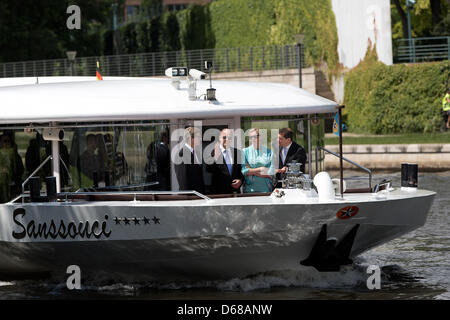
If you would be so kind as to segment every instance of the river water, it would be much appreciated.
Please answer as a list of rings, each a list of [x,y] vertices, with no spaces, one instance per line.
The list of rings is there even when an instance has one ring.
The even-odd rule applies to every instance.
[[[450,172],[440,173],[419,173],[419,188],[436,191],[437,195],[434,201],[426,223],[423,227],[395,240],[371,250],[356,258],[353,265],[344,267],[340,272],[320,273],[313,270],[307,272],[301,271],[270,272],[242,279],[231,279],[227,281],[182,283],[107,283],[99,285],[83,284],[81,290],[68,290],[65,283],[52,283],[44,280],[10,281],[0,281],[0,299],[157,299],[165,299],[238,300],[242,299],[263,300],[332,299],[439,299],[450,300]],[[366,282],[369,276],[367,269],[370,264],[381,267],[381,289],[368,290]],[[376,183],[385,178],[391,178],[394,186],[400,186],[400,173],[377,173],[372,180]],[[351,181],[351,187],[368,186],[366,181]],[[359,174],[353,172],[349,175]]]

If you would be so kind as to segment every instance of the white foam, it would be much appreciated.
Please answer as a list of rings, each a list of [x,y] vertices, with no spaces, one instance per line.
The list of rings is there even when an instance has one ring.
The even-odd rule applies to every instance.
[[[15,285],[15,283],[13,282],[6,282],[0,281],[0,287],[4,286],[8,286]]]
[[[276,287],[296,287],[319,288],[342,288],[359,286],[364,283],[367,277],[360,267],[343,267],[340,272],[320,272],[312,268],[307,268],[300,270],[291,270],[270,272],[242,279],[233,279],[219,283],[218,282],[217,289],[227,291],[241,291],[246,292],[261,289],[266,289]]]

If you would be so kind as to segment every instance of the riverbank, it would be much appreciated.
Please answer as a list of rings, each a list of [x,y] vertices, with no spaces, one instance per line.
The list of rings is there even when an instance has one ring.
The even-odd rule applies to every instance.
[[[444,132],[422,133],[394,134],[360,134],[344,132],[343,137],[343,145],[357,145],[372,144],[376,145],[385,144],[445,144],[450,143],[450,130]],[[339,137],[332,133],[327,133],[324,140],[326,145],[339,145]]]
[[[450,143],[435,143],[433,144],[385,144],[343,145],[343,156],[348,159],[372,170],[400,170],[402,163],[417,163],[420,171],[445,171],[450,170]],[[331,154],[325,153],[325,170],[335,170],[339,169],[339,158]],[[326,149],[339,154],[339,145],[327,145]],[[356,169],[356,167],[350,163],[344,161],[344,168],[351,169]]]

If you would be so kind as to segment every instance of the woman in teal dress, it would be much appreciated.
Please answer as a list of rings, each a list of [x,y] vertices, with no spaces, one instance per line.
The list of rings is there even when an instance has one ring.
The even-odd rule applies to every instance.
[[[251,145],[247,148],[243,149],[243,153],[242,160],[243,158],[242,172],[245,177],[244,193],[261,192],[271,192],[273,189],[272,176],[275,172],[272,165],[272,151],[261,145],[260,140],[259,129],[250,129],[249,136]]]

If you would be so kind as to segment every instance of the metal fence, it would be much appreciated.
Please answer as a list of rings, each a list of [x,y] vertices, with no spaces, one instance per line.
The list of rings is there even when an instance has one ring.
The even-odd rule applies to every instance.
[[[204,70],[204,60],[213,61],[214,72],[228,72],[257,71],[279,69],[298,68],[300,59],[302,67],[306,66],[304,55],[304,47],[295,45],[286,45],[282,46],[268,46],[241,48],[210,49],[132,54],[76,58],[72,65],[68,59],[60,59],[4,63],[0,65],[0,77],[60,76],[74,75],[79,76],[95,76],[96,68],[96,62],[100,61],[100,68],[102,76],[159,76],[164,75],[165,69],[175,66],[183,66]]]
[[[422,62],[427,61],[450,60],[450,36],[448,37],[432,37],[405,39],[400,39],[394,42],[394,46],[396,46],[396,54],[394,57],[397,62]]]

